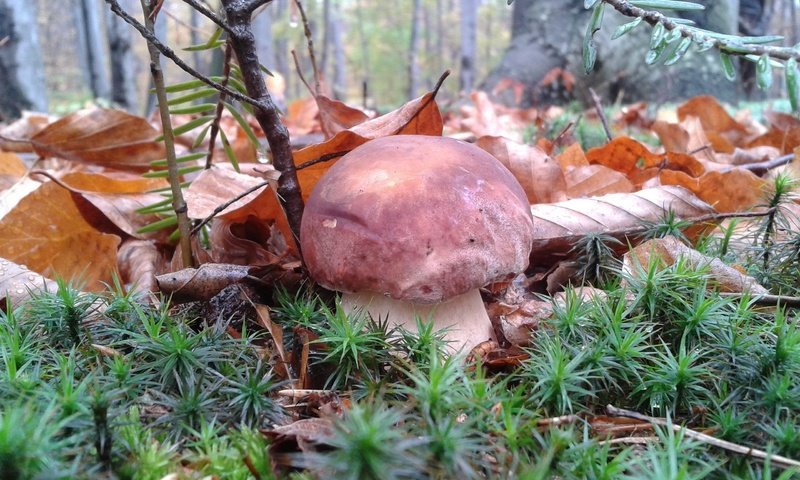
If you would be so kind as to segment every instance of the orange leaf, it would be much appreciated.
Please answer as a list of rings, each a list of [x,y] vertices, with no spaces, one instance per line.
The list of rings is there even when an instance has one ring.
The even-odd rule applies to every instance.
[[[710,204],[719,212],[734,212],[747,210],[757,205],[763,201],[762,192],[767,182],[749,171],[739,168],[734,168],[727,171],[710,171],[697,178],[690,177],[683,172],[665,170],[660,173],[660,182],[665,185],[679,185],[691,191],[701,199]]]
[[[121,239],[117,236],[99,232],[85,220],[69,192],[53,182],[47,182],[21,200],[16,207],[0,220],[0,231],[4,232],[0,240],[0,257],[25,265],[32,270],[49,277],[60,276],[66,279],[79,279],[85,282],[88,289],[99,290],[104,288],[101,282],[111,282],[111,274],[116,268],[116,252]]]
[[[338,100],[331,99],[323,95],[316,95],[316,101],[319,109],[321,126],[326,138],[330,138],[339,132],[353,127],[364,122],[369,118],[366,113],[356,108],[351,107]]]
[[[738,145],[747,134],[747,129],[736,121],[713,96],[698,96],[689,100],[677,109],[678,118],[682,121],[691,116],[698,118],[709,140],[715,151],[726,153],[732,152],[733,148]]]
[[[589,163],[580,144],[576,142],[572,144],[555,157],[564,172],[568,172],[571,168],[588,166]]]
[[[140,171],[149,169],[151,161],[165,157],[164,145],[153,141],[160,134],[143,118],[134,116],[122,111],[106,109],[88,109],[71,114],[51,124],[31,138],[36,153],[43,157],[54,156],[77,162],[94,164],[122,170],[133,170]]]
[[[629,193],[635,190],[634,185],[629,181],[625,175],[602,165],[588,165],[584,167],[573,168],[565,174],[565,178],[567,186],[567,194],[569,198],[575,198],[590,197],[614,193]]]

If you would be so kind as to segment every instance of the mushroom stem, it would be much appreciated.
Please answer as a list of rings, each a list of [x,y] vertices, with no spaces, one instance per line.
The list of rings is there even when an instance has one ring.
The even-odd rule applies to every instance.
[[[401,326],[410,332],[417,332],[415,317],[419,316],[424,320],[432,319],[435,331],[449,327],[445,337],[451,352],[462,351],[466,353],[483,341],[496,339],[478,288],[465,293],[452,298],[445,302],[436,304],[417,304],[392,298],[372,292],[348,293],[342,294],[341,305],[348,314],[364,310],[374,319],[387,319],[390,327]]]

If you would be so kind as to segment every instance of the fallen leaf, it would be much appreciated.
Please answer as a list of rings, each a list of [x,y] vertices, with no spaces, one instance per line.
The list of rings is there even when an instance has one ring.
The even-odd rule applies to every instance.
[[[748,134],[746,128],[737,122],[713,96],[697,96],[687,101],[677,109],[677,115],[681,122],[691,115],[698,118],[709,141],[715,151],[725,153],[731,153],[735,146],[739,145]]]
[[[33,147],[29,140],[57,118],[43,113],[27,111],[23,111],[22,117],[10,124],[0,129],[0,149],[16,152],[33,152]]]
[[[663,238],[650,240],[636,247],[623,256],[623,270],[629,274],[635,276],[645,272],[652,261],[656,261],[666,267],[674,264],[681,259],[689,266],[696,269],[708,269],[708,273],[714,281],[716,287],[722,292],[743,293],[747,292],[757,295],[769,292],[753,278],[742,273],[736,269],[727,265],[717,258],[708,257],[687,246],[675,237],[670,236]]]
[[[316,95],[316,100],[319,110],[321,127],[326,139],[330,138],[341,131],[346,130],[364,122],[369,118],[366,113],[359,109],[351,107],[338,100],[331,99],[323,95]]]
[[[702,164],[692,157],[686,154],[671,152],[660,154],[653,153],[641,143],[628,137],[617,137],[603,146],[590,149],[586,154],[587,159],[590,163],[603,165],[625,174],[635,186],[641,186],[645,181],[657,176],[661,170],[679,170],[696,177],[702,174],[705,170]]]
[[[710,171],[697,178],[690,177],[683,172],[666,170],[661,172],[659,178],[663,185],[677,185],[685,188],[694,193],[698,198],[711,205],[719,212],[730,212],[745,211],[763,202],[763,191],[768,182],[748,170],[736,168],[725,171]]]
[[[0,191],[7,189],[13,185],[27,172],[27,168],[23,161],[14,153],[4,152],[0,151]]]
[[[526,193],[529,203],[551,203],[566,200],[566,191],[567,187],[562,170],[559,164],[538,148],[514,142],[503,137],[485,136],[477,140],[476,145],[492,155],[511,171]]]
[[[241,282],[253,275],[256,268],[247,266],[211,263],[207,263],[195,268],[188,268],[156,276],[157,285],[161,291],[172,296],[173,300],[177,302],[194,301],[204,301],[211,298],[229,285]]]
[[[588,166],[590,165],[580,144],[576,142],[570,145],[561,152],[556,158],[565,173],[574,168]]]
[[[628,242],[635,243],[642,230],[642,226],[647,222],[656,222],[663,218],[670,209],[678,218],[689,220],[714,213],[713,208],[699,199],[689,191],[680,187],[666,186],[642,190],[628,194],[612,194],[591,198],[573,199],[558,203],[532,205],[531,209],[534,220],[534,238],[531,256],[531,264],[538,267],[549,266],[568,257],[574,245],[588,233],[603,233],[622,240],[625,246]]]
[[[652,124],[651,128],[656,134],[664,147],[665,151],[691,154],[701,161],[715,161],[715,155],[711,144],[705,133],[699,118],[694,116],[688,116],[679,123],[672,123],[661,121],[657,121]]]
[[[571,168],[565,175],[565,179],[567,187],[567,198],[580,198],[597,196],[612,193],[629,193],[637,190],[627,177],[622,173],[602,165],[588,165],[584,167]]]
[[[441,136],[443,127],[442,118],[432,92],[430,92],[385,115],[364,122],[348,130],[341,131],[325,142],[307,147],[294,153],[294,163],[299,166],[306,162],[324,159],[327,155],[330,159],[299,170],[297,173],[304,200],[307,199],[319,179],[335,162],[338,157],[372,139],[391,135],[412,134]]]
[[[72,197],[70,192],[50,180],[23,198],[17,205],[0,220],[0,231],[4,232],[0,240],[0,257],[26,265],[32,270],[48,277],[59,276],[68,280],[79,280],[85,283],[90,290],[100,290],[104,288],[102,282],[110,283],[112,274],[116,269],[116,253],[120,240],[119,236],[99,232],[85,219]]]
[[[31,271],[26,267],[0,257],[0,311],[5,311],[8,304],[15,308],[30,298],[32,294],[43,291],[55,292],[58,288],[56,282],[34,272]]]
[[[124,283],[132,286],[135,291],[157,291],[155,274],[164,263],[163,256],[155,242],[150,240],[142,240],[131,238],[122,242],[117,253],[119,273]]]
[[[295,100],[288,105],[287,114],[283,121],[292,136],[305,135],[320,130],[320,125],[318,120],[319,108],[314,98],[307,98],[305,99]]]
[[[153,141],[160,133],[144,119],[118,110],[93,108],[79,111],[67,116],[49,125],[31,138],[36,153],[43,157],[55,156],[76,162],[93,164],[121,170],[143,171],[150,169],[150,162],[165,157],[165,151],[163,143]]]

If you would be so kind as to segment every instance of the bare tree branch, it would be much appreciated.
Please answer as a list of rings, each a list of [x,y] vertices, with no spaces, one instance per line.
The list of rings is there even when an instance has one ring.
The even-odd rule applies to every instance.
[[[207,7],[202,3],[196,0],[181,0],[185,3],[189,5],[197,11],[202,14],[208,18],[217,25],[224,30],[229,32],[229,28],[222,18],[220,17],[214,12]]]

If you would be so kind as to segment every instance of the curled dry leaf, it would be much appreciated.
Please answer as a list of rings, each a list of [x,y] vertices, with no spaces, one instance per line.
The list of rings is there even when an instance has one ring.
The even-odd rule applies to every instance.
[[[590,197],[614,193],[629,193],[634,191],[635,187],[631,182],[624,174],[603,165],[588,165],[584,167],[578,167],[570,169],[565,175],[565,179],[567,187],[567,194],[568,198],[579,198]]]
[[[623,270],[634,276],[644,273],[653,260],[665,266],[671,266],[681,259],[694,269],[706,268],[715,285],[721,292],[742,293],[748,292],[756,295],[765,294],[769,292],[753,278],[726,264],[716,258],[709,257],[687,246],[676,238],[671,236],[663,238],[650,240],[636,247],[623,256]]]
[[[593,198],[575,199],[553,204],[532,205],[531,209],[534,219],[534,239],[531,257],[531,264],[538,267],[552,265],[568,256],[575,244],[588,233],[600,233],[609,235],[622,240],[624,245],[628,242],[635,243],[645,223],[659,221],[670,209],[681,219],[690,220],[713,213],[713,208],[699,199],[689,191],[679,187],[667,186],[648,189],[628,194],[611,194]]]
[[[90,290],[103,290],[102,282],[111,283],[111,273],[116,269],[116,253],[120,240],[119,236],[103,233],[97,230],[85,219],[70,192],[50,180],[19,201],[17,205],[0,220],[0,231],[4,232],[0,240],[0,257],[26,265],[34,271],[50,277],[57,275],[69,280],[75,279],[84,282]]]
[[[13,186],[27,171],[27,169],[24,163],[16,154],[0,151],[0,191],[4,190]]]
[[[314,98],[306,98],[293,101],[287,106],[287,115],[284,119],[284,123],[292,137],[304,135],[320,131],[320,126],[318,118],[319,112],[319,108]]]
[[[0,257],[0,311],[4,311],[9,303],[13,308],[18,306],[25,301],[30,298],[31,294],[45,290],[55,292],[58,288],[55,282],[37,273],[28,270],[26,266],[18,264]]]
[[[218,219],[212,224],[209,240],[212,246],[211,254],[214,262],[219,263],[227,263],[241,265],[267,265],[276,264],[281,258],[277,255],[269,251],[267,247],[269,243],[272,232],[266,222],[253,216],[241,221],[235,222],[225,219]]]
[[[680,153],[669,152],[665,154],[652,153],[648,148],[639,142],[628,137],[618,137],[602,146],[591,149],[585,154],[590,163],[603,165],[625,174],[634,185],[640,187],[648,180],[658,175],[661,170],[673,170],[682,171],[694,177],[701,175],[705,170],[701,163],[689,155]]]
[[[697,96],[687,101],[677,109],[678,119],[682,121],[691,116],[698,117],[705,134],[714,150],[723,153],[731,153],[736,145],[740,145],[749,134],[746,128],[729,115],[723,106],[712,96]]]
[[[319,111],[321,127],[326,139],[330,138],[341,131],[351,128],[368,120],[369,117],[362,110],[349,106],[338,100],[331,99],[324,95],[316,95],[315,99],[317,103]]]
[[[659,138],[665,151],[691,154],[701,161],[716,161],[712,146],[706,135],[699,118],[694,116],[688,116],[679,123],[671,123],[663,121],[657,121],[652,124],[651,128]]]
[[[33,152],[33,147],[29,140],[36,134],[52,122],[57,118],[43,113],[24,111],[21,118],[6,126],[0,128],[0,149],[11,152]]]
[[[179,302],[203,300],[208,300],[228,286],[243,281],[254,274],[255,267],[225,264],[207,263],[197,268],[188,268],[156,276],[157,285],[161,291],[172,296],[175,301]]]
[[[298,171],[298,178],[303,195],[306,200],[319,179],[335,162],[336,158],[372,139],[386,136],[404,134],[433,135],[438,136],[442,135],[442,118],[434,98],[434,93],[430,92],[385,115],[372,119],[340,132],[325,142],[304,148],[294,153],[294,160],[296,165],[330,156],[329,160],[318,163]]]
[[[698,198],[711,205],[719,212],[731,212],[744,211],[763,203],[763,194],[767,181],[760,178],[750,171],[739,168],[734,168],[726,171],[710,171],[697,178],[690,177],[683,172],[673,171],[662,171],[659,177],[662,185],[677,185],[685,188],[694,193]]]
[[[476,145],[491,154],[510,170],[525,191],[529,203],[550,203],[566,200],[566,184],[560,164],[549,156],[539,148],[517,143],[506,138],[494,136],[484,136],[477,140]]]
[[[499,324],[505,339],[513,345],[522,346],[529,345],[532,332],[536,331],[542,323],[551,318],[553,314],[553,310],[551,302],[539,300],[529,300],[520,305],[493,304],[486,310],[495,325]]]
[[[142,240],[130,238],[122,242],[118,251],[118,265],[121,277],[125,284],[130,285],[137,291],[157,291],[155,275],[161,268],[164,262],[163,256],[154,241],[148,240]]]
[[[93,164],[115,169],[141,171],[150,169],[150,162],[165,157],[165,151],[163,143],[153,141],[160,133],[144,119],[118,110],[93,108],[79,111],[67,116],[49,125],[31,138],[36,153],[43,157],[59,157],[76,162]]]

